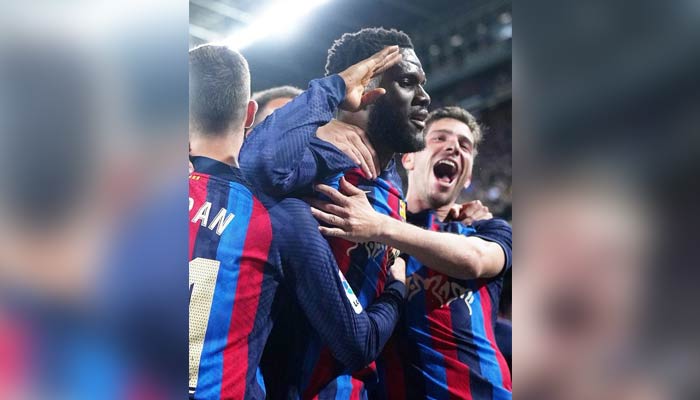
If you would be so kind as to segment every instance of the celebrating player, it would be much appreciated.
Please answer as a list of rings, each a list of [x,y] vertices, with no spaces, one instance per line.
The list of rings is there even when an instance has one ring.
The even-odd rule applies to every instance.
[[[327,78],[312,81],[308,90],[272,114],[249,135],[243,148],[241,167],[261,189],[279,196],[309,194],[316,179],[330,177],[329,183],[337,185],[341,176],[366,191],[373,207],[382,214],[401,221],[405,213],[405,204],[400,188],[400,181],[392,158],[395,153],[419,151],[425,146],[423,130],[430,98],[423,88],[425,74],[408,36],[400,31],[369,27],[353,34],[344,34],[330,49],[326,66]],[[292,318],[293,324],[279,333],[287,339],[293,330],[301,330],[300,340],[287,348],[289,362],[285,397],[349,398],[366,394],[366,385],[377,382],[377,369],[374,363],[359,371],[353,371],[334,360],[333,354],[318,337],[308,331],[303,317]],[[357,244],[343,239],[331,239],[330,243],[341,271],[346,276],[362,307],[368,307],[387,284],[387,269],[395,257],[394,249],[378,243]],[[315,132],[334,117],[337,110],[337,121],[366,131],[369,142],[364,148],[375,148],[380,174],[365,173],[354,160],[365,157],[348,157]],[[336,74],[388,45],[399,46],[402,61],[364,84],[370,89],[363,93],[358,85],[351,89]],[[359,100],[350,108],[340,102],[354,89]],[[279,119],[289,121],[284,129],[280,129]],[[276,354],[278,370],[282,355]],[[363,140],[358,135],[353,140]]]
[[[240,54],[225,47],[206,45],[190,50],[190,152],[195,171],[189,177],[190,198],[189,271],[190,276],[189,335],[189,375],[190,397],[197,399],[265,399],[265,387],[258,366],[262,351],[281,301],[292,300],[299,306],[316,335],[327,345],[335,358],[348,368],[358,368],[376,357],[394,329],[405,294],[405,272],[400,261],[388,270],[390,279],[372,305],[363,309],[338,268],[328,243],[321,237],[314,219],[298,199],[289,199],[279,202],[257,196],[236,165],[245,128],[252,124],[257,106],[250,99],[250,78],[247,62]],[[390,67],[400,59],[398,48],[386,48],[368,59],[349,67],[337,76],[349,90],[338,99],[350,109],[361,106],[364,87],[371,77]]]
[[[512,232],[507,223],[497,219],[475,221],[471,226],[449,220],[449,215],[461,190],[469,184],[477,146],[483,135],[472,114],[458,107],[445,107],[432,112],[426,121],[426,150],[403,155],[403,163],[408,172],[408,220],[412,225],[388,218],[372,209],[363,191],[343,180],[338,191],[326,185],[318,185],[317,190],[330,198],[332,203],[314,201],[313,213],[320,220],[332,226],[319,228],[325,235],[360,242],[381,242],[411,254],[407,268],[409,294],[403,324],[397,332],[401,350],[387,359],[400,362],[391,362],[386,369],[375,397],[396,399],[411,398],[512,399],[512,387],[509,369],[496,344],[494,329],[504,274],[511,265]]]

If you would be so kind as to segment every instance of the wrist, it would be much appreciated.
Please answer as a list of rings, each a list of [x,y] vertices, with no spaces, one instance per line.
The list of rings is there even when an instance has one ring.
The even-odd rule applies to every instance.
[[[377,232],[377,241],[385,244],[392,245],[389,243],[395,235],[397,227],[397,223],[399,223],[399,221],[387,215],[380,214],[381,218],[378,218],[376,226]]]

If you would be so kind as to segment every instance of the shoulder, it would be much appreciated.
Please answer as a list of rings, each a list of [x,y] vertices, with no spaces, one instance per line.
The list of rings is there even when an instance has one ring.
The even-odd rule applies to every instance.
[[[300,232],[307,232],[312,229],[314,232],[318,232],[318,224],[311,214],[309,204],[297,198],[285,198],[283,199],[268,199],[267,204],[269,211],[275,230],[281,233],[288,234],[292,234]]]
[[[491,235],[506,236],[512,239],[512,227],[504,220],[496,218],[491,219],[476,221],[472,225],[477,235]]]

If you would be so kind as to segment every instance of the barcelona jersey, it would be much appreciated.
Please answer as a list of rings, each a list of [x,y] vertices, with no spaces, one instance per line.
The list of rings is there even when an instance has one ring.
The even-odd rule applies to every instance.
[[[252,193],[239,171],[224,164],[202,157],[193,158],[196,171],[189,176],[190,233],[189,238],[189,288],[190,294],[189,315],[189,391],[196,399],[225,398],[265,398],[264,386],[257,366],[271,325],[270,316],[272,302],[279,279],[279,272],[269,260],[272,237],[272,228],[269,213]]]
[[[407,215],[409,222],[433,231],[446,232],[468,236],[476,236],[499,244],[504,250],[506,261],[502,272],[494,278],[468,280],[451,277],[429,268],[413,257],[408,258],[407,271],[408,300],[402,320],[393,339],[398,344],[395,353],[388,357],[389,362],[380,366],[381,383],[374,394],[374,398],[404,399],[512,399],[511,375],[506,361],[497,345],[494,331],[504,274],[511,265],[512,231],[506,222],[496,219],[475,222],[473,226],[466,226],[458,222],[440,222],[433,211],[425,211],[420,213]]]
[[[238,170],[220,162],[202,157],[194,157],[193,161],[196,172],[190,175],[190,256],[189,381],[191,396],[196,399],[262,399],[266,397],[266,388],[259,366],[263,350],[273,324],[285,304],[294,303],[299,307],[300,315],[341,364],[350,368],[363,365],[376,358],[396,326],[405,294],[405,285],[398,281],[389,282],[370,307],[361,307],[355,294],[337,265],[330,247],[318,230],[318,224],[310,213],[308,204],[293,198],[278,201],[264,196],[256,197]]]

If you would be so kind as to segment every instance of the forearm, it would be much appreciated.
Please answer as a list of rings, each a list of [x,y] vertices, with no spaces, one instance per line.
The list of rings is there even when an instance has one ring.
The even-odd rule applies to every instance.
[[[498,252],[502,252],[498,244],[485,241],[478,238],[471,238],[451,233],[430,231],[383,215],[378,225],[377,241],[398,249],[409,254],[417,259],[423,264],[434,270],[459,279],[471,279],[495,276],[502,268],[503,262],[501,257],[499,264]]]
[[[240,167],[255,185],[264,191],[276,195],[281,195],[310,186],[318,174],[325,174],[326,169],[340,169],[348,164],[340,151],[316,138],[315,133],[318,128],[332,119],[338,104],[342,100],[345,88],[342,79],[336,76],[332,76],[323,79],[312,81],[308,90],[272,114],[253,130],[244,143],[240,158]]]

